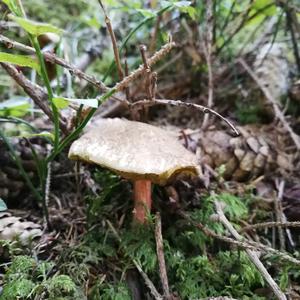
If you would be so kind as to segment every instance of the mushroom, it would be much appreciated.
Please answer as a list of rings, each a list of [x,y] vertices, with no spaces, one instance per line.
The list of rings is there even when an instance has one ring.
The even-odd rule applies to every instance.
[[[163,186],[179,173],[197,173],[197,160],[195,155],[187,150],[177,139],[168,132],[160,128],[147,124],[135,121],[131,121],[124,119],[114,118],[112,119],[100,119],[94,127],[89,130],[71,145],[69,152],[69,158],[96,164],[109,169],[127,179],[133,182],[134,194],[134,219],[139,223],[145,223],[147,212],[151,212],[151,183],[155,183]]]

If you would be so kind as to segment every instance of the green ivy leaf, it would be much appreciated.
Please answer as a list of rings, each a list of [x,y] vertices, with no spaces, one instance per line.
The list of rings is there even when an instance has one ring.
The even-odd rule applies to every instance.
[[[39,73],[40,73],[40,66],[37,60],[35,59],[30,56],[20,55],[12,54],[4,52],[0,52],[0,62],[8,63],[20,66],[27,67],[34,69]]]
[[[63,30],[57,27],[50,24],[37,22],[24,18],[18,17],[11,15],[10,14],[10,18],[16,22],[21,27],[27,32],[35,36],[38,36],[47,33],[54,33],[60,35],[63,33]]]
[[[7,210],[7,207],[4,201],[0,198],[0,212]]]
[[[54,97],[52,100],[54,104],[58,109],[62,109],[66,108],[69,104],[69,102],[75,103],[77,104],[84,105],[95,108],[98,108],[99,104],[97,99],[77,99],[61,97]]]

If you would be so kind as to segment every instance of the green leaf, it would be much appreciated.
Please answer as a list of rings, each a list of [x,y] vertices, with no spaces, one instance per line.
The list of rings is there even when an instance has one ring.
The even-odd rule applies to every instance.
[[[175,4],[173,5],[179,8],[183,7],[187,7],[191,5],[191,1],[179,1],[172,4]]]
[[[0,198],[0,212],[7,210],[7,207],[4,201]]]
[[[0,62],[8,63],[16,65],[25,67],[29,67],[36,70],[39,74],[40,72],[40,66],[37,60],[33,58],[30,56],[20,55],[12,54],[4,52],[0,52]]]
[[[26,98],[20,97],[22,98],[10,99],[0,103],[0,116],[8,116],[21,117],[25,115],[27,113],[30,106],[30,104],[27,98]]]
[[[14,136],[11,137],[18,138],[28,138],[39,137],[43,137],[51,139],[53,142],[54,138],[54,135],[52,133],[44,131],[45,132],[37,133],[25,133],[20,135]]]
[[[84,105],[95,108],[99,108],[97,107],[99,106],[98,99],[76,99],[61,97],[54,97],[52,100],[54,104],[58,109],[62,109],[66,108],[69,104],[69,102],[75,103],[77,104]]]
[[[253,9],[255,9],[257,11],[261,10],[261,14],[265,15],[266,16],[273,16],[276,14],[277,10],[277,8],[273,0],[256,0],[253,4]]]
[[[137,9],[135,10],[139,12],[145,17],[155,17],[156,15],[157,14],[152,11],[148,9],[149,10],[145,9]]]
[[[63,109],[67,107],[68,107],[69,103],[65,98],[61,97],[56,97],[52,98],[52,100],[57,109]]]
[[[47,33],[54,33],[60,35],[63,33],[63,30],[57,27],[50,24],[37,22],[24,18],[18,17],[11,15],[10,14],[10,18],[20,25],[25,31],[35,36],[38,36]]]
[[[16,0],[2,0],[7,6],[12,13],[13,11],[13,13],[18,15],[20,11],[18,6],[15,1]]]

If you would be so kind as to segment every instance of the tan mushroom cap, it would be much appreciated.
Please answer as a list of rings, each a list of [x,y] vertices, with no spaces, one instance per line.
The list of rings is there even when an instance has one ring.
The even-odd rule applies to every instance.
[[[91,129],[72,144],[69,153],[69,158],[82,160],[88,162],[94,163],[112,170],[119,174],[125,178],[134,180],[141,179],[149,179],[153,182],[163,185],[172,177],[178,173],[197,173],[197,161],[196,156],[181,145],[174,136],[162,129],[148,124],[124,119],[115,118],[113,119],[102,119],[97,122],[97,126]]]

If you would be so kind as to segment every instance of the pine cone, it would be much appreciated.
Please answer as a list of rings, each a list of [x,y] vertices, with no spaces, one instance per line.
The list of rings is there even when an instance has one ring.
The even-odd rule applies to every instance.
[[[233,137],[224,131],[216,130],[207,131],[200,137],[200,143],[202,162],[207,164],[214,168],[220,167],[221,165],[225,165],[225,171],[223,175],[226,179],[232,179],[238,181],[243,181],[255,178],[263,174],[267,174],[276,170],[282,174],[290,173],[293,169],[293,154],[288,154],[284,152],[288,142],[286,134],[281,133],[272,126],[264,126],[260,128],[256,126],[248,126],[238,128],[241,133],[240,137]]]
[[[0,163],[1,167],[0,172],[0,197],[6,199],[13,199],[17,197],[27,188],[23,178],[21,175],[19,170],[11,156],[8,149],[2,140],[0,143]],[[41,139],[30,139],[31,146],[29,144],[29,142],[23,139],[11,139],[10,142],[11,142],[16,154],[21,160],[23,166],[29,177],[34,180],[35,176],[37,178],[36,165],[30,146],[31,147],[33,147],[38,156],[42,157],[46,155],[46,145],[42,145]]]
[[[0,240],[16,240],[20,241],[22,245],[26,245],[32,240],[42,236],[41,226],[33,222],[24,220],[19,217],[12,216],[12,214],[8,212],[0,212]]]

